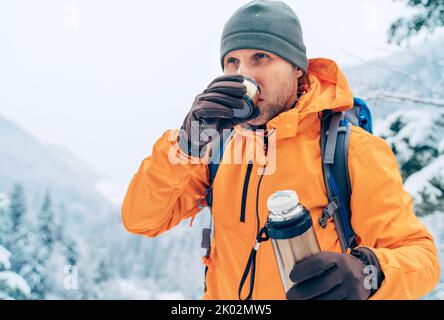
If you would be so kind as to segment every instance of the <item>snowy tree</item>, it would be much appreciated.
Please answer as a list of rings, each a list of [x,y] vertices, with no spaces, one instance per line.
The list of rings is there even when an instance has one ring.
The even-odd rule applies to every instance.
[[[67,265],[74,266],[77,264],[79,257],[79,252],[77,251],[77,247],[76,243],[73,239],[67,238],[65,235],[65,239],[63,241],[63,249]]]
[[[392,114],[385,119],[378,119],[378,125],[375,129],[376,133],[386,139],[396,155],[405,181],[404,185],[406,190],[411,194],[414,200],[415,213],[419,216],[433,236],[442,263],[444,255],[444,221],[443,217],[444,211],[444,108],[425,108],[420,106],[415,110],[401,110]],[[444,299],[444,270],[438,285],[425,299]]]
[[[51,198],[48,192],[45,195],[42,206],[38,214],[37,219],[38,231],[41,241],[42,245],[46,250],[46,259],[48,258],[53,248],[54,244],[56,240],[56,235],[54,218],[54,214],[52,209]]]
[[[110,279],[111,275],[109,269],[109,259],[107,255],[106,255],[104,251],[101,251],[99,255],[99,256],[95,272],[94,281],[95,283],[99,285],[104,283]]]
[[[389,42],[395,42],[400,44],[408,40],[422,31],[427,31],[432,32],[437,28],[444,26],[444,0],[401,0],[406,3],[409,7],[416,9],[416,13],[408,17],[402,17],[393,22],[389,30]],[[394,0],[399,2],[400,0]]]
[[[8,210],[9,203],[9,199],[7,195],[2,193],[0,193],[0,243],[7,247],[9,246],[9,242],[11,237],[12,226],[12,222],[11,217]]]
[[[405,187],[411,194],[414,197],[415,211],[418,216],[423,216],[444,211],[444,109],[440,108],[422,108],[417,110],[403,110],[396,112],[389,116],[384,120],[380,120],[375,130],[380,136],[384,138],[391,147],[398,160],[405,183]]]
[[[24,195],[22,186],[19,184],[15,184],[12,193],[10,197],[10,201],[9,208],[12,224],[12,233],[16,233],[20,225],[21,225],[26,212],[26,208]]]
[[[94,265],[92,282],[93,286],[93,298],[98,299],[106,299],[111,298],[107,292],[107,291],[112,290],[112,281],[115,276],[113,269],[112,258],[110,253],[107,249],[103,247],[99,247],[94,254],[96,258]]]
[[[0,245],[0,300],[25,299],[30,296],[30,289],[28,285],[24,279],[15,272],[10,271],[11,265],[10,259],[11,253],[6,249]]]
[[[31,226],[31,223],[26,220],[18,229],[15,239],[15,243],[13,247],[14,255],[11,260],[12,262],[13,270],[22,276],[28,283],[31,289],[31,299],[44,299],[46,290],[46,280],[47,272],[45,267],[46,261],[46,250],[42,250],[40,240],[37,234],[37,229]]]
[[[45,265],[47,256],[46,251],[42,246],[40,238],[38,235],[38,230],[32,220],[27,216],[25,196],[22,186],[18,184],[14,186],[10,199],[9,211],[13,225],[12,227],[13,231],[10,243],[10,250],[14,253],[11,258],[12,270],[24,278],[30,287],[32,299],[43,299],[45,295],[45,284],[46,272]]]

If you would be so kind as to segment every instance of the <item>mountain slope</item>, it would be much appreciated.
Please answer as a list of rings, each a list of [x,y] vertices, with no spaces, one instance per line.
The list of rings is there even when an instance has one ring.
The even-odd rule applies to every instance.
[[[44,145],[24,130],[4,118],[0,117],[0,192],[8,193],[14,183],[21,183],[24,187],[26,192],[29,196],[28,201],[31,206],[38,206],[45,192],[50,191],[56,203],[63,203],[65,208],[70,214],[66,216],[68,222],[74,222],[94,212],[101,218],[112,209],[111,204],[95,190],[94,185],[101,177],[64,148]]]

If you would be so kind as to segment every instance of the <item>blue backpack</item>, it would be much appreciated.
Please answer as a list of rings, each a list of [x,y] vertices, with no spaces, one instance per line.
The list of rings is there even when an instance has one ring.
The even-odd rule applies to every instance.
[[[322,160],[324,181],[327,192],[329,203],[323,211],[322,216],[318,221],[322,228],[326,228],[328,221],[332,219],[334,221],[340,242],[342,251],[345,252],[349,249],[356,247],[356,235],[351,224],[351,212],[350,208],[351,188],[348,166],[348,147],[352,125],[359,126],[368,132],[373,134],[372,122],[372,118],[370,110],[364,101],[358,98],[354,98],[354,104],[353,108],[345,112],[334,112],[330,110],[324,111],[321,120],[321,137],[320,142],[322,153]],[[212,202],[212,188],[224,150],[232,135],[228,136],[224,136],[224,141],[220,145],[220,150],[213,150],[212,159],[219,159],[219,161],[210,162],[208,166],[210,181],[210,186],[207,191],[206,200],[211,212]],[[211,224],[209,228],[203,228],[202,248],[207,249],[206,257],[209,257],[211,249]]]

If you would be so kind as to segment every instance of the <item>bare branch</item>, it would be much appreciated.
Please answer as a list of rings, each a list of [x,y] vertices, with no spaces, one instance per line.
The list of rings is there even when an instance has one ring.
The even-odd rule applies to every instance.
[[[439,68],[443,68],[444,66],[444,60],[436,61],[425,56],[420,54],[418,54],[411,50],[403,50],[401,51],[387,48],[379,47],[372,47],[373,49],[383,51],[390,52],[394,54],[401,54],[411,56],[420,59],[429,64]]]
[[[414,76],[408,73],[403,71],[397,70],[391,67],[376,60],[372,61],[368,61],[356,55],[345,50],[343,50],[344,53],[358,60],[364,64],[371,65],[375,67],[380,68],[384,70],[387,70],[393,73],[403,77],[428,91],[430,95],[434,96],[435,92],[423,83],[420,80],[417,76]]]
[[[404,95],[403,94],[393,93],[382,91],[376,91],[372,92],[364,98],[367,101],[376,101],[381,100],[390,101],[404,101],[418,104],[438,106],[439,107],[444,107],[444,100],[440,99],[428,99],[420,97]]]

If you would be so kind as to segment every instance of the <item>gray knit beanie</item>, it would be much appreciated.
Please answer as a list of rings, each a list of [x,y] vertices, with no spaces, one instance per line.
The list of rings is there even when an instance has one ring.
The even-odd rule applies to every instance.
[[[280,1],[258,0],[254,0],[239,8],[231,17],[225,25],[222,35],[221,42],[221,58],[222,70],[224,67],[224,58],[226,54],[234,50],[243,49],[257,49],[267,51],[276,54],[306,72],[308,64],[301,26],[298,18],[292,9],[284,3]]]

